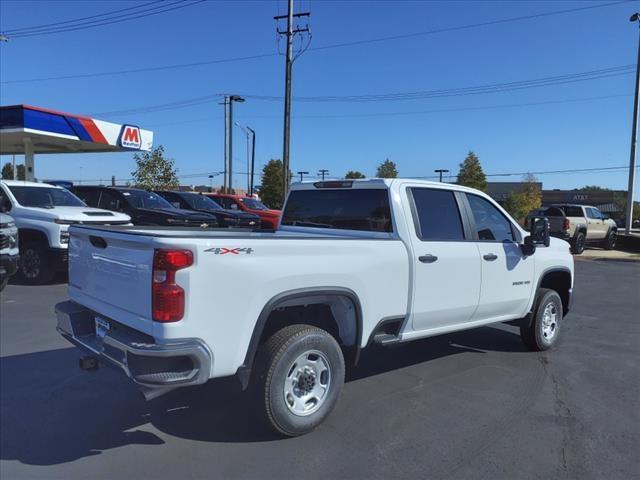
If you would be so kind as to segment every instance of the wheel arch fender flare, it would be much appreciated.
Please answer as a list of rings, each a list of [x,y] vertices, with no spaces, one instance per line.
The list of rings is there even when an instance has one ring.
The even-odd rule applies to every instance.
[[[39,229],[30,227],[24,228],[18,228],[19,241],[19,245],[23,245],[28,242],[37,241],[43,242],[47,247],[50,246],[49,238],[47,232]]]
[[[571,270],[567,267],[556,266],[543,269],[537,280],[536,287],[533,291],[532,298],[530,301],[530,307],[525,320],[529,323],[532,319],[533,310],[535,307],[536,301],[538,297],[538,293],[545,279],[549,274],[558,273],[568,274],[569,278],[569,285],[568,298],[563,298],[562,292],[557,292],[563,300],[563,318],[568,313],[571,302],[573,283],[573,276]]]
[[[360,353],[363,330],[362,307],[358,296],[353,290],[343,287],[309,287],[281,292],[270,299],[264,306],[255,323],[243,363],[237,370],[237,374],[243,389],[247,388],[251,375],[251,371],[264,330],[271,313],[278,308],[307,305],[314,303],[325,303],[329,299],[345,299],[353,305],[355,320],[355,329],[353,342],[354,354],[353,363],[357,363]]]

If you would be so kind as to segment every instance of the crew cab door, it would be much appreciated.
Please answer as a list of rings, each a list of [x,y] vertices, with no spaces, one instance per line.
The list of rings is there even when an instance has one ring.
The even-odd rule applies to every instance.
[[[469,321],[478,306],[481,283],[481,266],[477,245],[469,239],[470,232],[461,214],[459,194],[447,189],[407,186],[404,191],[410,208],[405,209],[407,224],[414,227],[409,232],[412,250],[412,264],[414,282],[412,310],[413,330],[420,331],[437,328],[444,328]]]
[[[524,256],[519,244],[522,240],[519,232],[508,217],[491,201],[478,195],[466,193],[465,197],[474,241],[480,253],[482,278],[482,284],[479,305],[473,317],[474,321],[510,319],[518,318],[525,315],[533,288],[534,260],[532,256]]]
[[[587,240],[593,240],[604,239],[608,231],[608,225],[604,221],[603,217],[600,211],[595,208],[591,207],[583,207],[585,211],[587,223]]]

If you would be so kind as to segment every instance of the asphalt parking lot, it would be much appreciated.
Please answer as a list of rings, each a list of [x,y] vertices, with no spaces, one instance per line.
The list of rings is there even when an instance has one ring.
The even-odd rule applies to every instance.
[[[77,367],[78,352],[56,334],[52,305],[66,297],[66,284],[38,287],[10,285],[2,294],[0,308],[0,477],[4,480],[19,478],[370,478],[463,478],[510,479],[520,478],[621,479],[640,478],[640,262],[577,261],[575,308],[563,324],[562,339],[556,350],[540,354],[525,352],[515,327],[484,328],[423,340],[392,349],[368,351],[345,387],[342,399],[327,422],[309,435],[294,439],[279,439],[254,421],[248,400],[232,380],[219,381],[188,390],[176,391],[147,404],[132,385],[115,371],[81,372]]]

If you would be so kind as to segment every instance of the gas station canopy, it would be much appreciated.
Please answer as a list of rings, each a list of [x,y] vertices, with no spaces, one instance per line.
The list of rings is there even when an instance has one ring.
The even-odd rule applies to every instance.
[[[33,155],[38,154],[111,152],[151,150],[153,142],[153,131],[144,130],[135,125],[117,124],[90,118],[27,105],[0,106],[0,154],[24,154],[28,180],[32,180],[34,176]]]

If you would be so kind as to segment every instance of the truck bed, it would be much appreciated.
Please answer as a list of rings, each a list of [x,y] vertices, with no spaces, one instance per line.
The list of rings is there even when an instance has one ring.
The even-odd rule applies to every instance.
[[[159,343],[178,338],[200,338],[212,348],[214,358],[212,376],[232,375],[242,363],[255,324],[263,308],[277,296],[283,293],[336,287],[353,292],[360,299],[364,331],[370,331],[382,318],[404,316],[408,309],[410,269],[407,247],[401,240],[390,235],[379,237],[363,234],[349,234],[300,228],[271,232],[228,230],[211,230],[197,231],[176,227],[123,227],[113,228],[74,226],[71,231],[69,270],[69,295],[72,300],[92,310],[98,316],[114,320],[151,336]],[[151,320],[151,295],[154,249],[189,249],[193,254],[193,266],[176,272],[176,281],[186,292],[184,319],[174,323],[161,323]],[[236,323],[233,328],[226,328],[230,322]]]

